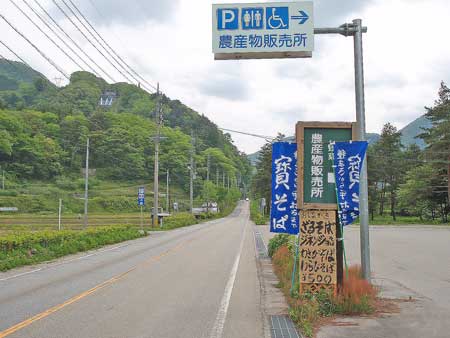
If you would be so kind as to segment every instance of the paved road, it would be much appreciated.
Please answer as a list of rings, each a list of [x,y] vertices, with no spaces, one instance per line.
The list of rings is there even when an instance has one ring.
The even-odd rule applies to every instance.
[[[371,248],[372,270],[378,280],[384,279],[398,283],[418,294],[434,302],[436,306],[450,311],[450,227],[410,226],[395,227],[387,226],[385,227],[372,227],[370,232]],[[350,262],[359,263],[359,232],[358,228],[349,227],[346,231],[346,245]]]
[[[388,226],[371,228],[371,248],[372,268],[375,283],[381,286],[383,296],[396,299],[407,299],[411,297],[412,301],[404,301],[397,303],[401,311],[379,317],[353,318],[339,318],[338,325],[332,324],[322,328],[318,334],[318,338],[336,338],[347,337],[370,338],[446,338],[450,337],[450,228],[426,227],[413,227],[409,226],[397,227]],[[345,231],[347,251],[350,263],[359,263],[359,233],[358,228],[349,227]]]
[[[209,338],[230,337],[243,338],[264,337],[264,326],[261,308],[260,284],[255,263],[255,246],[252,227],[248,221],[248,203],[243,201],[233,214],[227,218],[165,233],[153,234],[149,237],[108,248],[100,251],[68,258],[51,264],[17,270],[0,274],[0,337],[43,337],[47,338],[78,337],[102,337]]]

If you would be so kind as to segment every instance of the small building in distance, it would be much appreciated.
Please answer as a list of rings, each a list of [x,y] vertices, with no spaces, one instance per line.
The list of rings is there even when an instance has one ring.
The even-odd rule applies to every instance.
[[[117,98],[118,94],[114,91],[104,91],[100,97],[100,100],[99,105],[102,107],[111,107],[114,102]]]

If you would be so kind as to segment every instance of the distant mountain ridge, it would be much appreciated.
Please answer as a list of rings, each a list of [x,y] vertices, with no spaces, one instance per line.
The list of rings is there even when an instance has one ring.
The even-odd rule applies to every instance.
[[[427,129],[433,127],[431,122],[424,114],[407,125],[399,131],[401,134],[401,142],[404,147],[414,144],[419,145],[420,149],[424,149],[426,145],[422,139],[417,137],[419,135],[424,132],[422,130]],[[369,144],[373,144],[377,142],[380,138],[380,134],[374,133],[367,133],[367,139]],[[256,165],[258,160],[259,152],[257,152],[247,156],[252,165]],[[294,139],[292,137],[286,139]]]
[[[15,90],[19,88],[20,83],[33,83],[36,79],[41,78],[45,77],[40,73],[20,62],[16,62],[11,60],[0,59],[0,90]]]

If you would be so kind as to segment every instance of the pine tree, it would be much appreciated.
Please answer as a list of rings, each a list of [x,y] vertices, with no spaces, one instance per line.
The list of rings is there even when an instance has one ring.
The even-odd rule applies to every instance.
[[[426,116],[432,123],[432,127],[425,130],[420,136],[426,143],[426,147],[424,157],[427,162],[431,163],[434,170],[434,174],[436,179],[433,191],[433,196],[434,202],[440,206],[440,212],[442,217],[442,221],[446,222],[448,213],[450,212],[449,203],[449,191],[444,187],[448,187],[448,183],[450,159],[450,90],[443,81],[441,84],[438,94],[438,99],[433,107],[426,107],[427,112]]]

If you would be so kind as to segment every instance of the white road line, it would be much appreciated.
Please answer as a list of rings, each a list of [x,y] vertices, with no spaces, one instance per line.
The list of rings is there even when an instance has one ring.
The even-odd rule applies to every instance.
[[[52,264],[48,266],[36,269],[31,271],[25,272],[4,278],[0,279],[0,282],[6,281],[20,277],[30,274],[56,267],[69,263],[79,260],[81,260],[107,252],[122,248],[127,246],[130,244],[124,244],[118,246],[102,250],[89,254],[79,257],[63,261],[59,263]]]
[[[211,332],[210,338],[221,338],[222,336],[226,318],[234,285],[239,265],[241,255],[245,238],[248,220],[248,217],[245,223],[240,245],[239,250],[230,273],[220,305],[218,313]]]
[[[6,278],[0,279],[0,281],[5,281],[19,277],[29,274],[37,272],[42,270],[42,268],[40,268],[38,269],[26,272],[11,276]]]

